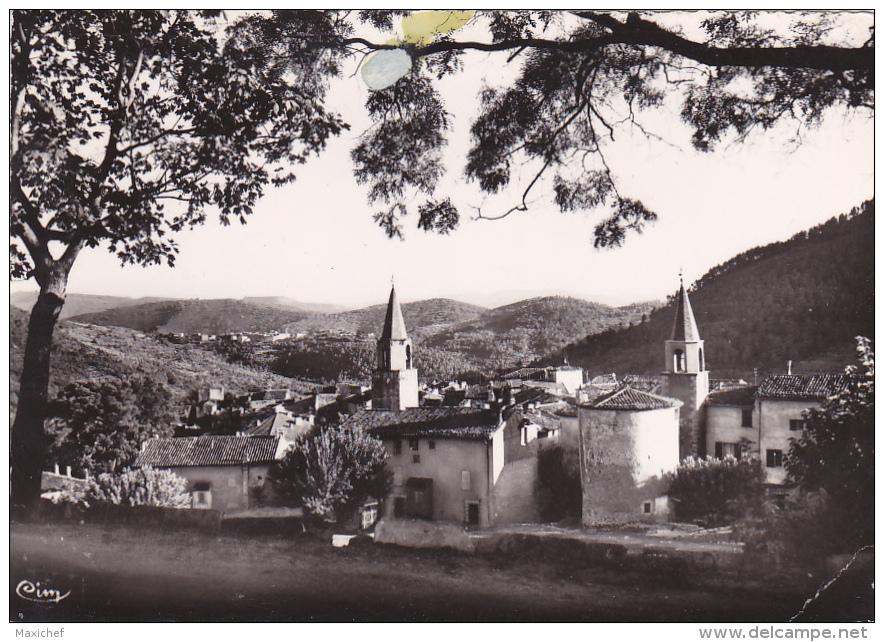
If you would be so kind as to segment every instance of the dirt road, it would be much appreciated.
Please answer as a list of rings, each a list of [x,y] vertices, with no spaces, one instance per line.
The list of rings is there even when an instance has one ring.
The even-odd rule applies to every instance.
[[[798,610],[807,596],[807,587],[752,585],[673,570],[627,569],[614,565],[522,555],[473,555],[451,551],[415,550],[368,544],[338,550],[315,537],[211,537],[194,533],[145,531],[119,526],[12,523],[10,533],[10,620],[17,621],[548,621],[785,621]],[[68,595],[58,601],[38,603],[24,598],[40,590]]]

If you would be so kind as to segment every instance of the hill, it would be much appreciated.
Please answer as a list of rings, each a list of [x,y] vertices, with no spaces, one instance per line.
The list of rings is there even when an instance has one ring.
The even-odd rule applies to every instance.
[[[417,335],[431,335],[442,326],[466,322],[477,317],[487,310],[483,307],[443,298],[432,299],[402,304],[402,308],[408,332]],[[288,326],[287,330],[291,332],[341,331],[345,332],[378,333],[382,328],[386,311],[386,303],[364,308],[330,315],[305,319]]]
[[[285,309],[291,309],[306,312],[314,312],[324,314],[331,314],[346,311],[348,307],[334,304],[314,303],[307,303],[295,300],[287,297],[277,296],[266,296],[264,297],[245,297],[241,300],[246,303]]]
[[[96,325],[129,328],[143,332],[186,333],[204,332],[209,333],[226,333],[238,331],[266,331],[279,329],[316,313],[285,307],[276,307],[232,299],[215,299],[211,300],[192,299],[188,300],[170,300],[109,309],[102,312],[72,316],[71,321]]]
[[[793,372],[838,371],[853,360],[856,334],[874,338],[874,201],[870,202],[786,241],[752,249],[709,271],[692,289],[689,295],[704,344],[707,364],[714,377],[739,376],[751,379],[755,367],[760,374],[785,371],[787,360],[793,360]],[[566,347],[571,364],[584,366],[592,375],[605,372],[657,374],[663,369],[663,342],[670,337],[675,313],[671,303],[649,314],[647,320],[633,327],[610,330],[587,337]],[[561,358],[561,350],[545,358],[541,363],[554,363]]]
[[[504,366],[523,360],[532,360],[571,342],[578,337],[637,322],[655,307],[655,303],[635,304],[620,309],[573,298],[556,296],[536,298],[511,304],[487,311],[475,319],[445,328],[422,341],[420,345],[469,355],[474,358],[489,360],[497,365]]]
[[[80,315],[101,312],[114,308],[137,305],[166,300],[155,297],[145,297],[137,299],[126,297],[81,294],[71,293],[66,296],[65,304],[60,314],[60,320]],[[37,292],[16,292],[10,294],[10,304],[14,307],[30,312],[37,299]]]
[[[54,337],[50,381],[50,399],[61,388],[73,381],[107,377],[122,378],[134,373],[143,373],[169,390],[176,403],[180,403],[190,390],[207,385],[223,385],[230,390],[237,391],[270,387],[303,391],[313,389],[311,385],[264,371],[260,371],[238,364],[231,364],[220,355],[189,345],[175,345],[158,338],[125,328],[93,326],[63,321],[57,325]],[[15,412],[29,314],[11,306],[10,311],[10,412]]]

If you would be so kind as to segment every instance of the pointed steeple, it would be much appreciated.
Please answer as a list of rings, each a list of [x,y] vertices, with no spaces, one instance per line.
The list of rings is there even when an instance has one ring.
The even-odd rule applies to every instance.
[[[390,339],[400,341],[408,340],[404,319],[396,294],[395,287],[392,287],[388,304],[385,321],[381,337],[381,339]]]
[[[671,340],[676,341],[695,342],[700,341],[700,336],[689,299],[682,281],[676,300],[676,315]]]

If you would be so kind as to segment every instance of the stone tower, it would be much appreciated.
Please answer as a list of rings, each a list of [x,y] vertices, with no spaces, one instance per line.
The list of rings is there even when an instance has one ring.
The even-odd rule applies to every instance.
[[[679,449],[680,459],[691,455],[703,457],[706,453],[703,406],[709,390],[709,374],[705,366],[704,343],[701,339],[687,293],[682,281],[676,300],[676,315],[673,331],[670,340],[665,341],[665,365],[663,385],[664,395],[678,399],[683,402],[680,419]]]
[[[413,364],[413,345],[407,334],[403,316],[394,287],[391,291],[383,330],[377,346],[377,369],[373,371],[372,384],[372,409],[401,410],[418,406],[418,384],[417,371]]]

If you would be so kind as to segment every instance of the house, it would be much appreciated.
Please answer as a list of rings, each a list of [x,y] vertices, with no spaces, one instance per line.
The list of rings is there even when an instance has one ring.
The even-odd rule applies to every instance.
[[[663,392],[683,402],[680,420],[680,456],[742,457],[748,454],[760,457],[764,467],[766,484],[781,485],[786,479],[784,460],[792,438],[798,437],[804,426],[802,415],[805,410],[820,406],[825,399],[845,389],[850,378],[843,374],[791,374],[791,364],[788,373],[767,376],[758,386],[750,386],[743,380],[710,380],[706,365],[703,345],[686,290],[682,284],[676,299],[676,316],[671,339],[665,342],[665,370],[663,374]]]
[[[384,327],[377,344],[377,367],[372,376],[372,407],[359,410],[343,422],[342,428],[363,431],[382,439],[386,450],[393,483],[391,492],[381,505],[382,516],[388,519],[424,519],[449,521],[471,527],[486,527],[522,510],[520,502],[532,497],[533,489],[527,476],[515,475],[503,485],[499,484],[504,468],[504,425],[498,408],[491,408],[492,403],[487,391],[474,391],[482,401],[480,408],[455,405],[419,407],[418,402],[417,371],[413,365],[413,354],[394,287],[390,296]],[[469,392],[464,384],[462,394]]]
[[[503,467],[503,426],[497,411],[458,407],[424,407],[401,410],[381,409],[360,410],[344,422],[343,428],[363,430],[381,439],[388,454],[388,465],[393,477],[392,490],[382,510],[384,518],[420,518],[461,523],[467,526],[485,527],[494,522],[494,487]]]
[[[192,496],[192,507],[230,512],[246,510],[259,504],[258,495],[270,488],[267,479],[268,467],[283,454],[284,447],[279,437],[206,435],[197,437],[152,438],[145,441],[134,463],[135,468],[150,466],[154,468],[170,470],[187,480],[187,490]]]
[[[798,437],[804,428],[803,411],[820,405],[826,398],[844,390],[849,385],[849,376],[842,374],[814,374],[804,375],[780,374],[766,377],[758,388],[754,413],[758,434],[758,450],[765,468],[765,482],[771,484],[782,484],[785,480],[784,454],[788,452],[790,439]]]
[[[593,525],[639,521],[663,522],[669,519],[668,487],[663,475],[677,468],[679,460],[680,401],[623,386],[616,390],[591,400],[578,402],[578,441],[581,481],[583,489],[582,521],[586,525]]]

